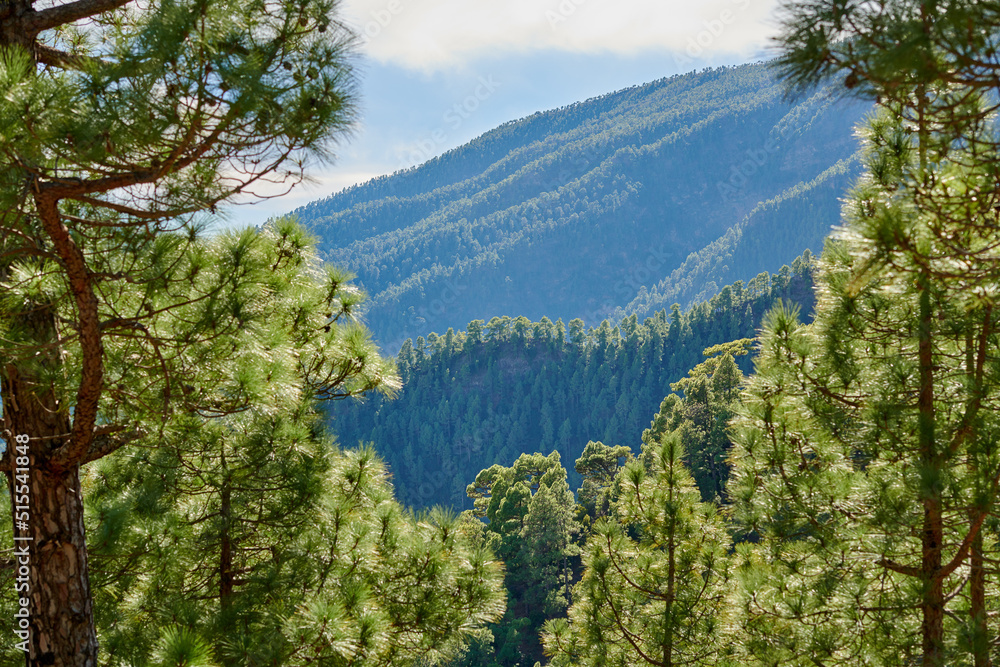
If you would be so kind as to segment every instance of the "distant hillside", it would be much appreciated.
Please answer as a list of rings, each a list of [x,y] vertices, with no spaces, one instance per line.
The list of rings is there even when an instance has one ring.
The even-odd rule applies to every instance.
[[[811,258],[807,253],[773,275],[762,273],[745,285],[741,280],[685,313],[660,311],[642,322],[632,315],[615,327],[606,322],[588,330],[580,319],[532,322],[525,317],[471,321],[466,332],[434,334],[405,341],[397,359],[404,385],[397,400],[385,400],[377,395],[362,403],[339,403],[328,408],[341,444],[349,447],[371,440],[390,467],[398,498],[408,506],[450,505],[458,509],[471,507],[464,491],[479,471],[495,463],[509,466],[522,453],[558,451],[569,472],[572,489],[581,484],[572,466],[589,439],[640,450],[640,436],[671,386],[701,361],[704,348],[743,337],[753,337],[765,312],[780,298],[800,303],[805,317],[813,308]],[[743,358],[744,371],[750,372],[749,359]]]
[[[720,285],[789,263],[804,247],[816,247],[838,216],[837,198],[854,174],[849,159],[857,148],[852,129],[868,107],[832,99],[822,91],[796,103],[787,103],[764,63],[670,77],[508,123],[419,167],[373,180],[294,211],[321,236],[325,258],[354,271],[371,296],[366,321],[391,353],[403,339],[499,315],[583,319],[591,326],[617,312],[652,313],[672,298],[689,303],[712,292],[702,281]],[[723,238],[736,225],[740,239]],[[732,258],[712,258],[717,249]]]
[[[839,162],[808,183],[800,183],[770,200],[760,203],[747,217],[710,244],[688,256],[683,263],[660,281],[648,288],[644,286],[633,300],[614,314],[619,318],[635,314],[641,319],[677,302],[686,308],[698,302],[708,300],[720,291],[720,286],[732,283],[771,265],[775,257],[793,256],[805,248],[821,250],[831,225],[838,220],[842,197],[847,191],[858,170],[857,155]]]

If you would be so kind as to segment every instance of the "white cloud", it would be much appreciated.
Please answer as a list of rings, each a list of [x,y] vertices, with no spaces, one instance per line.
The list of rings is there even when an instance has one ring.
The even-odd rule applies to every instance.
[[[689,54],[700,59],[718,53],[749,55],[760,49],[774,29],[770,17],[778,0],[554,0],[345,0],[345,17],[362,33],[367,54],[380,63],[427,71],[451,68],[480,56],[547,49],[583,53],[609,52],[626,56],[653,50]]]

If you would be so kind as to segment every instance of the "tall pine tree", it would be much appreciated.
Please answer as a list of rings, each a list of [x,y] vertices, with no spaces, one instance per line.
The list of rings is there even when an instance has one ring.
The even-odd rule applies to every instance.
[[[529,666],[543,658],[538,633],[545,619],[564,614],[569,603],[574,568],[579,560],[579,547],[576,540],[580,527],[575,515],[576,505],[557,451],[547,456],[540,454],[523,454],[509,467],[494,465],[480,473],[466,491],[475,502],[474,516],[487,519],[486,533],[487,541],[506,564],[505,584],[509,601],[503,621],[493,628],[495,663],[504,667],[516,665]]]
[[[842,81],[844,90],[876,99],[881,112],[864,127],[867,171],[845,208],[846,223],[824,255],[816,322],[810,329],[798,326],[788,311],[772,315],[740,434],[732,493],[744,521],[762,538],[762,550],[747,555],[746,610],[770,661],[815,659],[828,664],[866,659],[875,664],[990,664],[996,632],[989,627],[991,541],[983,533],[994,511],[1000,466],[994,453],[997,376],[995,294],[1000,275],[996,240],[999,170],[995,132],[998,12],[990,3],[917,1],[858,3],[822,0],[787,4],[781,23],[779,69],[793,88],[805,88],[830,77]]]
[[[683,462],[684,450],[678,433],[671,433],[654,449],[650,470],[638,459],[631,461],[618,474],[619,498],[613,516],[597,520],[584,547],[584,574],[575,591],[568,618],[547,621],[543,641],[555,667],[608,665],[670,667],[724,664],[732,648],[728,641],[729,535],[714,503],[704,503]]]
[[[760,537],[760,550],[747,556],[744,606],[765,662],[822,660],[825,664],[852,663],[862,656],[872,664],[987,664],[998,635],[987,623],[997,579],[986,550],[994,547],[985,533],[997,506],[1000,460],[994,444],[1000,432],[1000,362],[995,290],[998,277],[995,210],[980,203],[978,192],[993,192],[1000,172],[992,161],[971,166],[969,153],[982,147],[955,142],[953,134],[924,135],[887,111],[866,127],[868,171],[845,208],[846,221],[822,256],[815,323],[802,327],[789,309],[778,309],[769,316],[756,369],[737,434],[730,494],[741,520]],[[935,154],[932,170],[924,155]]]
[[[253,324],[251,291],[267,278],[249,273],[244,248],[218,258],[193,246],[199,225],[198,214],[235,195],[269,194],[300,181],[306,160],[329,150],[331,134],[352,121],[353,80],[345,55],[352,39],[336,20],[334,0],[240,2],[188,0],[136,4],[127,0],[77,0],[51,3],[5,0],[0,7],[0,290],[4,336],[0,341],[0,391],[4,407],[4,440],[29,437],[31,520],[27,534],[34,548],[29,566],[31,621],[30,660],[33,664],[96,665],[97,655],[79,479],[79,467],[138,437],[164,414],[183,409],[226,410],[242,401],[239,378],[223,393],[216,392],[233,358],[253,356],[218,349],[228,330]],[[164,325],[172,309],[186,310],[189,318],[194,303],[202,304],[201,316]],[[13,491],[14,447],[9,446],[0,464]],[[214,260],[228,270],[209,285]]]

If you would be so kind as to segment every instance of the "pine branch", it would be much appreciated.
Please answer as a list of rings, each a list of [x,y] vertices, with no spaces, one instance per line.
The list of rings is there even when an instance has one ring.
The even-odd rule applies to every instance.
[[[58,200],[37,191],[35,197],[40,220],[46,233],[53,242],[57,254],[64,265],[77,310],[79,337],[82,360],[80,381],[76,398],[71,439],[53,451],[50,460],[51,464],[66,469],[80,463],[86,454],[94,435],[100,396],[103,388],[104,370],[104,353],[100,328],[99,307],[89,268],[81,250],[59,218],[58,209]]]
[[[919,568],[911,566],[907,566],[897,563],[891,559],[883,558],[876,562],[876,564],[897,573],[913,577],[917,577],[921,576],[923,571]]]
[[[34,53],[37,61],[42,64],[65,69],[82,70],[86,64],[91,63],[102,62],[100,60],[92,57],[67,53],[51,47],[40,44],[35,44],[34,49]]]
[[[106,430],[102,432],[98,430],[91,442],[82,463],[87,463],[104,457],[144,436],[146,432],[139,429],[127,431],[122,427],[117,427],[114,431]]]
[[[132,0],[78,0],[67,4],[28,14],[21,20],[21,27],[24,32],[33,36],[41,32],[123,7]]]

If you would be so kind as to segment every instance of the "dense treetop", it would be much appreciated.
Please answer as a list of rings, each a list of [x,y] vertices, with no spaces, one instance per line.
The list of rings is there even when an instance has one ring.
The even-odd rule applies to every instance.
[[[510,465],[521,453],[558,451],[565,461],[575,461],[589,440],[638,448],[639,437],[664,397],[687,372],[702,360],[705,347],[753,335],[764,314],[778,298],[795,301],[808,313],[812,302],[811,256],[808,252],[774,275],[762,273],[745,285],[741,280],[684,313],[678,305],[640,322],[634,314],[614,325],[606,321],[589,329],[581,319],[532,322],[525,317],[472,321],[465,332],[449,331],[405,341],[396,360],[404,387],[395,401],[376,396],[363,402],[340,403],[329,408],[333,426],[346,446],[371,441],[389,465],[400,500],[414,506],[445,505],[465,507],[465,487],[486,464]],[[579,487],[580,477],[570,470],[570,486]]]

